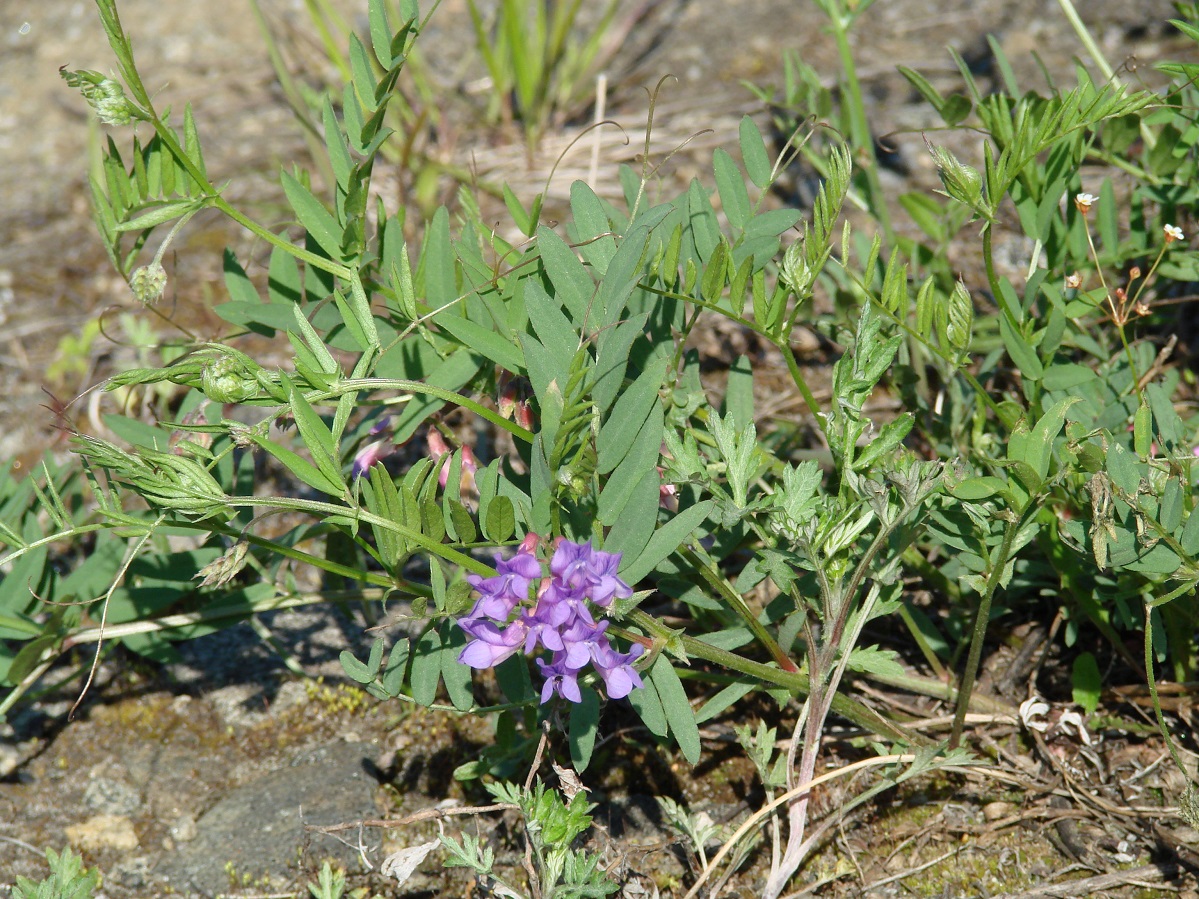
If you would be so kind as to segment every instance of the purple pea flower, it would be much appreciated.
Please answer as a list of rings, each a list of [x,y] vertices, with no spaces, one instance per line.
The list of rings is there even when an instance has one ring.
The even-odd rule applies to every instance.
[[[628,695],[633,689],[642,687],[643,683],[632,662],[641,655],[644,647],[639,644],[633,644],[630,652],[626,654],[619,653],[610,646],[605,639],[604,643],[593,656],[594,665],[604,682],[607,693],[611,699],[620,699]]]
[[[550,563],[551,574],[569,590],[577,591],[586,586],[588,570],[593,550],[589,541],[582,545],[562,539],[556,548]]]
[[[525,641],[527,628],[523,621],[517,620],[502,630],[490,621],[469,618],[459,619],[458,625],[473,638],[460,653],[458,661],[473,668],[480,669],[494,667],[515,653]]]
[[[608,553],[593,549],[590,542],[579,544],[563,540],[558,546],[551,562],[551,571],[557,579],[572,590],[584,592],[597,606],[608,607],[614,595],[624,598],[632,595],[632,589],[615,575],[621,559],[621,553]]]
[[[470,614],[457,623],[471,638],[458,660],[475,668],[492,667],[519,651],[529,656],[544,648],[552,655],[536,660],[545,680],[541,693],[542,704],[555,695],[576,703],[582,700],[578,677],[590,663],[604,681],[609,696],[618,700],[644,684],[632,664],[644,651],[640,644],[624,655],[614,649],[607,635],[608,620],[597,622],[589,606],[609,607],[614,597],[629,597],[633,590],[617,576],[621,555],[595,550],[589,541],[582,544],[560,539],[550,563],[551,576],[546,577],[534,553],[541,538],[529,534],[512,560],[496,557],[496,575],[486,578],[471,574],[466,579],[480,596]],[[519,607],[520,615],[510,621]],[[531,591],[536,601],[529,603]]]
[[[555,694],[575,703],[582,702],[582,697],[578,682],[578,671],[566,667],[564,659],[558,659],[559,654],[555,654],[553,662],[547,664],[543,659],[537,659],[537,664],[545,680],[541,691],[540,700],[541,704],[545,704]]]
[[[485,616],[504,623],[519,603],[527,599],[532,583],[542,576],[541,565],[531,553],[518,552],[511,560],[504,560],[497,553],[496,560],[497,575],[489,578],[471,574],[467,576],[467,582],[481,595],[469,617],[473,618]]]
[[[621,553],[609,553],[593,550],[591,564],[588,571],[588,581],[591,587],[589,595],[594,604],[601,607],[606,607],[610,605],[613,597],[627,598],[632,595],[632,588],[616,575],[621,558]]]
[[[577,670],[583,668],[596,657],[602,647],[610,648],[605,632],[608,625],[607,619],[596,625],[589,625],[581,619],[577,619],[562,636],[565,647],[565,655],[564,662],[567,667]]]

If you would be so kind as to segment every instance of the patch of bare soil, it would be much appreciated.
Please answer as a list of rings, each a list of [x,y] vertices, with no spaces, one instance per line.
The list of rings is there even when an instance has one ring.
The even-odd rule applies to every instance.
[[[390,850],[432,838],[436,828],[376,829],[353,830],[331,842],[303,825],[404,815],[448,799],[481,802],[479,790],[450,776],[492,740],[486,724],[375,701],[341,684],[335,654],[345,646],[362,647],[361,619],[324,613],[275,617],[266,623],[306,671],[328,677],[323,683],[296,681],[247,627],[185,646],[185,662],[161,669],[114,656],[74,720],[66,718],[81,681],[53,690],[0,726],[0,891],[18,875],[40,878],[46,870],[34,848],[72,843],[105,872],[104,894],[118,899],[168,894],[292,895],[329,855],[356,872],[351,883],[393,895],[373,866]],[[816,812],[829,822],[824,849],[804,871],[796,888],[824,896],[1195,896],[1196,834],[1162,809],[1182,786],[1150,724],[1143,695],[1105,695],[1108,727],[1085,735],[1060,722],[1070,693],[1048,641],[1014,629],[992,660],[990,691],[973,721],[972,746],[996,764],[988,775],[945,775],[911,782],[846,815],[838,811],[876,775],[835,782],[816,796]],[[262,252],[214,216],[192,221],[168,258],[172,289],[160,319],[140,309],[105,257],[88,219],[88,148],[102,137],[57,73],[59,66],[109,69],[108,54],[93,8],[81,0],[8,0],[0,29],[0,342],[0,456],[26,468],[47,447],[63,450],[51,409],[139,357],[137,321],[170,336],[178,320],[201,338],[216,337],[222,325],[208,309],[221,293],[219,251],[228,243],[241,259],[261,262]],[[735,148],[738,118],[765,113],[742,83],[781,84],[782,52],[790,47],[831,80],[837,57],[814,6],[789,0],[646,0],[627,5],[608,72],[607,115],[624,126],[599,132],[599,165],[590,164],[590,137],[564,157],[549,187],[549,209],[562,210],[571,180],[590,177],[599,193],[616,194],[615,162],[634,160],[643,147],[648,91],[668,73],[651,140],[658,158],[698,134],[663,172],[677,184],[708,175],[712,147]],[[267,221],[285,221],[276,169],[303,152],[303,135],[282,100],[247,0],[182,3],[124,0],[120,7],[146,78],[176,110],[193,104],[215,181],[231,179],[230,196]],[[1055,74],[1068,73],[1078,46],[1053,0],[879,0],[855,38],[874,128],[895,147],[897,163],[885,174],[895,193],[936,181],[919,132],[932,122],[894,66],[918,68],[945,91],[959,84],[945,45],[958,49],[984,81],[994,76],[984,35],[994,34],[1028,85],[1042,85],[1034,53]],[[625,895],[682,894],[699,867],[693,850],[665,827],[651,796],[669,795],[722,822],[759,808],[765,798],[734,739],[732,719],[707,725],[704,760],[694,771],[612,707],[596,762],[584,777],[599,804],[597,845],[628,884]],[[463,0],[445,0],[424,42],[425,62],[456,123],[434,149],[449,163],[535,191],[592,112],[558,125],[531,160],[521,140],[473,126],[482,67],[461,52],[471,39]],[[1185,52],[1165,23],[1173,8],[1167,0],[1130,4],[1099,0],[1079,6],[1110,61],[1127,62],[1133,79],[1155,60]],[[950,709],[926,696],[860,683],[860,695],[939,738]],[[469,895],[472,884],[427,862],[404,895]],[[1022,726],[1015,711],[1033,683],[1053,700],[1044,732]],[[830,768],[871,754],[866,735],[839,731],[828,738]],[[741,334],[709,329],[700,343],[715,360],[754,350]],[[755,896],[770,854],[762,848],[728,885],[729,895]],[[520,866],[510,821],[497,828],[482,819],[504,864]],[[302,3],[264,3],[272,23],[303,32]],[[332,792],[358,798],[317,821],[303,814]],[[800,418],[788,397],[762,397],[763,415]],[[86,429],[103,427],[84,396],[66,412]],[[765,707],[740,713],[789,728],[794,711]],[[1171,713],[1193,730],[1193,693],[1183,693]],[[279,792],[280,771],[296,771],[294,793]],[[365,18],[365,3],[340,3],[355,23]],[[328,789],[299,790],[314,769]],[[820,342],[812,338],[810,364],[822,365]]]

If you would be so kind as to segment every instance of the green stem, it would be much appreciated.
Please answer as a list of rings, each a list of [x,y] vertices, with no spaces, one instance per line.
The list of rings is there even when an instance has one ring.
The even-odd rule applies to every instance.
[[[800,369],[789,342],[785,337],[772,338],[768,337],[782,355],[793,382],[796,386],[814,419],[824,432],[827,426],[821,413],[823,411],[809,387]]]
[[[743,599],[708,561],[704,559],[693,549],[683,549],[680,554],[691,563],[702,577],[728,604],[746,624],[757,639],[767,650],[783,671],[798,672],[798,667],[749,608]]]
[[[959,689],[958,698],[949,744],[950,749],[956,749],[960,743],[964,722],[980,661],[985,634],[988,626],[992,599],[1005,570],[1015,537],[1023,520],[1022,515],[1006,523],[1001,544],[992,563],[976,617],[967,664]]]
[[[807,696],[811,688],[808,676],[800,672],[787,672],[773,666],[753,661],[728,651],[717,648],[692,637],[680,634],[667,628],[645,612],[634,610],[628,614],[629,620],[649,633],[668,641],[679,640],[686,654],[753,678],[761,682],[781,687],[796,695]],[[869,731],[912,746],[929,745],[929,741],[921,735],[895,724],[872,709],[837,692],[832,698],[831,709],[834,713]],[[612,632],[636,637],[613,627]]]
[[[1152,608],[1151,604],[1145,604],[1145,636],[1144,643],[1145,657],[1144,661],[1147,683],[1158,727],[1166,743],[1169,752],[1178,769],[1187,779],[1189,787],[1190,779],[1187,773],[1188,769],[1184,765],[1165,720],[1157,690],[1153,664]]]
[[[1059,5],[1076,35],[1107,81],[1115,81],[1115,73],[1098,47],[1088,29],[1079,16],[1071,0],[1059,0]]]

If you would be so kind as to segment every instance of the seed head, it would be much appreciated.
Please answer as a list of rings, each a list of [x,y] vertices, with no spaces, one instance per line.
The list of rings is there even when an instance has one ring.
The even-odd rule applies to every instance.
[[[153,262],[148,265],[140,267],[133,272],[129,282],[135,296],[144,305],[153,305],[163,294],[168,280],[167,275],[161,264],[157,262]]]

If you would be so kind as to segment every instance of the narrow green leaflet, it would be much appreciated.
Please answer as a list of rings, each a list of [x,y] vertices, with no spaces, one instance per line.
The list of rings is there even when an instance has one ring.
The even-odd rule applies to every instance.
[[[708,516],[715,504],[715,500],[706,500],[685,509],[655,532],[641,554],[635,558],[623,558],[620,574],[629,584],[635,584],[651,572],[664,560],[677,549],[684,539],[696,532]]]
[[[649,365],[630,386],[623,391],[603,425],[597,438],[598,463],[596,468],[602,475],[611,472],[627,456],[655,405],[660,405],[659,393],[665,372],[658,365]]]
[[[643,552],[655,528],[660,500],[661,480],[656,468],[650,467],[632,489],[621,512],[616,518],[604,542],[604,549],[608,552],[619,552],[627,556],[637,557]]]
[[[583,264],[579,261],[574,252],[555,232],[543,226],[537,229],[538,250],[560,305],[568,310],[575,323],[583,323],[594,292],[594,283]]]
[[[740,170],[732,158],[725,150],[718,148],[713,155],[715,178],[723,210],[731,225],[739,232],[744,229],[752,214],[752,205]]]
[[[653,471],[659,459],[663,431],[664,415],[661,405],[652,408],[629,452],[612,473],[600,494],[598,508],[600,520],[607,525],[614,525],[624,510],[638,483],[642,481],[647,472]]]
[[[575,771],[583,772],[589,764],[593,753],[598,728],[600,709],[598,693],[589,687],[580,684],[581,702],[571,704],[567,737],[572,761]]]
[[[342,228],[335,218],[317,198],[302,184],[290,174],[283,172],[281,176],[283,186],[289,202],[295,212],[299,222],[331,259],[341,259]]]
[[[739,126],[739,140],[743,164],[753,184],[760,189],[765,189],[771,183],[772,167],[761,132],[750,116],[746,115],[742,119]]]
[[[646,726],[654,735],[665,738],[669,732],[668,722],[656,687],[652,678],[647,677],[643,679],[644,686],[639,689],[634,689],[627,697],[630,704]]]
[[[339,485],[336,494],[344,493],[339,455],[330,429],[312,407],[298,389],[292,388],[290,400],[297,428],[321,474],[330,481]]]
[[[695,715],[696,723],[701,724],[716,717],[755,689],[755,685],[750,682],[742,682],[738,681],[728,685],[713,696],[703,705]]]
[[[541,343],[556,355],[568,358],[578,349],[579,337],[577,332],[562,312],[562,304],[568,301],[560,295],[553,299],[538,282],[531,280],[526,283],[524,298],[531,322]]]
[[[441,675],[451,702],[456,709],[463,711],[471,709],[474,704],[472,685],[472,669],[457,660],[467,641],[467,635],[452,621],[446,620],[440,624],[441,644],[439,651],[441,663]]]
[[[650,676],[658,693],[671,732],[684,756],[690,764],[696,765],[700,759],[701,751],[700,737],[694,714],[677,673],[664,654],[660,654],[650,670]]]
[[[1008,353],[1016,367],[1026,379],[1036,381],[1040,380],[1044,373],[1044,367],[1035,349],[1019,332],[1016,327],[1011,324],[1007,315],[1000,314],[999,319],[1001,335]]]
[[[356,682],[364,685],[373,682],[381,667],[383,655],[384,641],[382,637],[378,637],[373,644],[370,652],[368,661],[364,663],[358,660],[351,651],[343,650],[340,654],[340,662],[347,675]]]
[[[263,436],[251,433],[250,438],[260,447],[276,458],[285,468],[306,484],[331,496],[341,496],[344,491],[339,480],[330,479],[315,465],[288,449]]]
[[[1054,405],[1037,423],[1030,432],[1027,453],[1024,459],[1037,473],[1042,480],[1047,477],[1052,455],[1054,442],[1064,426],[1066,413],[1069,408],[1080,401],[1080,397],[1067,397]]]
[[[411,683],[413,699],[422,706],[430,706],[435,700],[443,668],[441,651],[442,647],[442,639],[436,627],[430,626],[420,637],[412,651]]]

